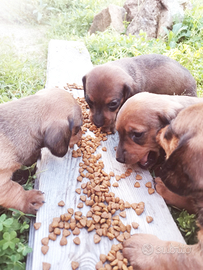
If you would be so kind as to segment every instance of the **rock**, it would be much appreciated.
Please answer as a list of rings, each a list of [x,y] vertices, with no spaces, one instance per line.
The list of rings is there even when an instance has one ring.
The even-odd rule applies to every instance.
[[[164,29],[164,27],[168,29],[172,29],[172,25],[175,23],[182,22],[184,17],[184,10],[191,7],[191,5],[190,1],[186,0],[161,0],[162,8],[162,12],[161,10],[159,21],[159,25],[157,31],[157,37],[160,36],[164,36],[166,33]]]
[[[95,16],[92,24],[89,30],[89,33],[92,34],[96,32],[97,31],[103,32],[104,31],[109,27],[111,27],[119,33],[123,33],[125,30],[124,24],[123,23],[125,15],[125,9],[121,7],[111,4],[106,8],[96,15]]]
[[[184,15],[184,8],[189,7],[190,3],[188,0],[142,0],[144,1],[136,0],[128,0],[124,3],[124,7],[127,13],[126,20],[130,23],[127,29],[126,34],[139,35],[140,30],[146,32],[149,38],[157,38],[158,36],[162,36],[166,34],[164,28],[165,27],[171,29],[174,22],[182,22]]]
[[[128,0],[125,3],[124,7],[126,8],[127,12],[131,7],[130,18],[133,16],[133,19],[127,28],[126,34],[139,35],[140,30],[146,32],[148,37],[155,38],[157,37],[157,31],[160,14],[161,6],[161,4],[159,0],[145,0],[141,2],[142,1],[136,0],[134,1],[134,5],[132,4],[132,0],[129,1],[131,5],[128,5]]]

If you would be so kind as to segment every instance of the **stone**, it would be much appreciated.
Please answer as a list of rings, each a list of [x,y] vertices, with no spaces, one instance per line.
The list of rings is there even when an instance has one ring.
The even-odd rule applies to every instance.
[[[123,33],[125,31],[125,27],[123,23],[125,15],[125,9],[121,7],[112,4],[107,7],[108,8],[103,9],[100,13],[96,14],[93,20],[93,22],[89,30],[89,33],[92,34],[98,31],[102,32],[106,30],[109,27],[113,28],[113,29],[119,33]]]

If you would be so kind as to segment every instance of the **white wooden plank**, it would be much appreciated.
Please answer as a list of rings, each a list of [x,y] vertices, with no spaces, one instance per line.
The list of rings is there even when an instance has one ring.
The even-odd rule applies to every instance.
[[[117,240],[110,241],[107,237],[103,237],[100,243],[95,245],[93,241],[94,232],[88,233],[83,227],[79,236],[81,243],[78,247],[73,242],[73,235],[68,236],[68,245],[62,247],[59,245],[60,235],[55,242],[49,240],[49,251],[45,256],[41,252],[41,238],[48,236],[48,226],[52,221],[53,217],[58,217],[67,211],[67,208],[72,208],[76,211],[81,210],[84,216],[90,208],[85,205],[82,210],[76,208],[79,201],[79,196],[74,190],[82,185],[77,181],[79,165],[82,158],[72,158],[72,149],[70,149],[64,158],[58,158],[50,154],[47,149],[43,149],[42,154],[42,160],[38,162],[39,184],[39,189],[45,192],[46,204],[37,212],[36,222],[41,222],[42,226],[39,230],[34,232],[32,226],[30,232],[30,243],[33,247],[33,253],[29,255],[26,270],[35,270],[42,269],[42,262],[48,262],[52,264],[51,269],[71,270],[71,261],[76,261],[80,263],[79,270],[91,270],[95,269],[95,265],[99,260],[100,253],[107,254],[113,243],[118,243]],[[121,219],[125,225],[130,224],[134,221],[140,224],[137,230],[132,229],[131,234],[136,233],[147,233],[157,235],[160,239],[167,240],[174,240],[183,243],[185,242],[175,223],[162,197],[155,193],[149,196],[145,183],[153,180],[148,171],[142,170],[138,167],[134,167],[134,172],[128,177],[119,181],[119,188],[110,187],[110,191],[114,192],[120,198],[131,203],[144,201],[146,206],[145,210],[141,216],[137,216],[134,210],[126,208],[127,218]],[[47,86],[62,86],[66,84],[75,82],[81,85],[81,77],[92,67],[88,52],[84,49],[82,55],[76,51],[76,57],[73,57],[73,52],[76,47],[74,42],[60,41],[51,41],[49,48],[47,79]],[[108,140],[103,143],[96,151],[102,154],[102,159],[105,165],[104,171],[108,173],[112,171],[119,176],[126,171],[127,166],[117,162],[115,158],[115,152],[114,148],[118,143],[118,134],[108,136]],[[140,182],[141,188],[134,188],[135,178],[137,171],[143,178]],[[75,68],[70,69],[69,65],[73,62],[62,56],[70,54],[75,62]],[[155,219],[152,223],[148,224],[145,219],[148,214]],[[74,90],[74,97],[83,96],[83,91],[78,90]],[[57,205],[61,199],[67,204],[62,208]],[[105,145],[109,151],[104,152],[100,149]],[[63,66],[63,74],[59,80],[60,71]],[[116,181],[115,178],[111,178],[111,184]],[[59,57],[54,57],[56,52]],[[89,179],[83,179],[85,183]],[[64,72],[64,70],[69,70],[69,72]],[[74,145],[74,150],[78,147]],[[80,73],[79,71],[78,66],[80,66]],[[69,49],[73,46],[74,49]]]

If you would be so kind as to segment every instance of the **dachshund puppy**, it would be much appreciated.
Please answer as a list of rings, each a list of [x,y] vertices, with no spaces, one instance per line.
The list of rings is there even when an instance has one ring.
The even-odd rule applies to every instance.
[[[160,146],[156,140],[157,131],[169,124],[171,120],[175,118],[182,109],[194,103],[203,102],[201,98],[194,97],[161,95],[144,92],[135,95],[127,100],[118,113],[117,118],[116,125],[119,135],[119,144],[117,148],[116,157],[117,161],[128,164],[133,164],[137,163],[141,168],[146,169],[150,168],[156,163],[160,153]]]
[[[199,103],[191,106],[181,111],[175,119],[167,126],[159,131],[157,136],[157,140],[166,153],[166,161],[163,163],[160,174],[162,180],[165,186],[172,192],[184,198],[188,196],[192,197],[199,217],[198,218],[199,223],[203,228],[203,182],[201,178],[203,174],[202,162],[203,158],[203,145],[200,143],[203,136],[203,123],[202,119],[203,111],[203,103]],[[177,205],[175,200],[173,205]],[[166,190],[165,193],[167,196]]]
[[[168,189],[175,194],[184,199],[188,196],[193,199],[198,215],[198,224],[200,228],[198,235],[199,243],[193,246],[189,246],[174,242],[159,240],[156,236],[144,234],[134,235],[124,243],[124,247],[123,254],[130,262],[134,269],[141,269],[161,270],[172,269],[176,270],[183,269],[193,270],[198,269],[203,269],[203,180],[201,179],[203,174],[202,162],[203,158],[203,145],[201,141],[203,137],[203,103],[199,103],[190,106],[182,110],[170,124],[164,128],[160,130],[157,136],[157,140],[166,152],[166,160],[162,167],[161,178]],[[150,256],[146,255],[147,250],[142,247],[152,247]],[[173,197],[174,201],[177,198]],[[176,201],[173,202],[176,206]]]
[[[27,213],[35,214],[38,208],[43,204],[44,198],[41,191],[35,190],[25,191],[21,185],[11,180],[12,174],[23,165],[32,164],[36,161],[40,154],[40,149],[46,147],[50,150],[52,154],[59,157],[63,157],[67,153],[69,144],[76,143],[80,138],[81,133],[82,117],[81,108],[73,97],[67,91],[55,88],[54,89],[42,90],[34,95],[0,105],[0,147],[1,151],[0,156],[1,161],[0,168],[0,205],[7,208],[14,208]]]
[[[85,94],[85,98],[90,108],[90,120],[98,127],[102,127],[103,132],[115,132],[115,120],[118,112],[121,107],[128,98],[140,92],[148,92],[160,94],[196,96],[196,83],[190,72],[176,61],[166,56],[155,54],[150,54],[129,58],[125,58],[97,66],[83,77],[83,85]]]

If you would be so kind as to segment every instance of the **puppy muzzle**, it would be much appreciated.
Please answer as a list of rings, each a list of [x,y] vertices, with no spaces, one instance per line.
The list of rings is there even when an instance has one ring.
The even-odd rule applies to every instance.
[[[102,113],[98,113],[100,114],[95,114],[93,117],[93,122],[95,125],[95,126],[99,128],[100,127],[104,126],[105,120],[104,122],[104,117]]]

